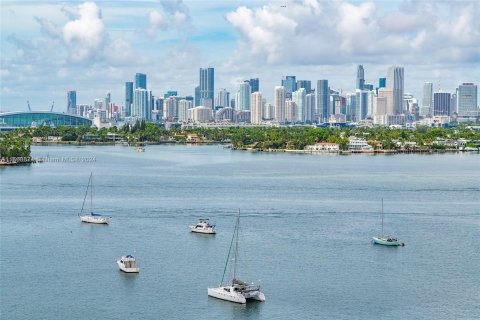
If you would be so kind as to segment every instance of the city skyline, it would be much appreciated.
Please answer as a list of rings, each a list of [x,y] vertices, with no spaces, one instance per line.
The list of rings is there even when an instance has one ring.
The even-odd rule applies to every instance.
[[[479,83],[480,51],[480,22],[474,18],[479,15],[479,4],[473,1],[448,3],[420,2],[311,1],[285,2],[286,9],[277,2],[256,1],[202,2],[198,1],[122,2],[115,3],[103,1],[89,2],[73,1],[65,2],[24,2],[2,1],[1,6],[2,17],[1,50],[1,111],[26,110],[26,100],[30,101],[33,110],[48,110],[52,100],[57,101],[55,111],[64,110],[63,103],[66,91],[77,91],[77,103],[88,103],[111,92],[112,100],[121,106],[124,102],[125,82],[133,81],[132,74],[143,73],[148,75],[148,90],[157,95],[173,90],[178,91],[180,96],[193,95],[198,82],[198,68],[211,66],[216,68],[215,86],[233,93],[244,80],[260,78],[260,90],[267,101],[274,102],[274,89],[286,75],[295,75],[297,80],[309,80],[315,84],[318,79],[327,79],[331,89],[354,93],[357,64],[363,65],[365,83],[377,84],[378,78],[385,77],[387,68],[392,65],[402,65],[405,70],[405,93],[412,93],[419,101],[423,94],[423,82],[432,82],[434,91],[442,90],[453,93],[459,84],[466,82]],[[339,19],[334,25],[321,25],[321,18],[328,14]],[[257,37],[254,29],[265,33],[265,38]],[[82,28],[87,26],[91,32],[84,33]],[[324,32],[311,32],[320,27]],[[403,23],[391,23],[400,19]]]

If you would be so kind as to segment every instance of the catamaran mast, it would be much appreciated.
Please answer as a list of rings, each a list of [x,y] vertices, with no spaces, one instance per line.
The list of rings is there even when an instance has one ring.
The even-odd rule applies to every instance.
[[[382,239],[384,235],[383,226],[383,197],[382,200],[382,230],[381,235],[382,233]]]
[[[234,256],[233,273],[233,279],[236,279],[236,270],[238,251],[238,241],[239,227],[240,209],[239,209],[236,226],[236,239]]]

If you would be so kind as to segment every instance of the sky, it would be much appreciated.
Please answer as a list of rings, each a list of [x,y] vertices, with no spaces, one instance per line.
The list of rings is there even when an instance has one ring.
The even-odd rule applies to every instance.
[[[454,92],[458,84],[465,82],[480,84],[480,1],[437,1],[421,0],[399,1],[311,0],[238,1],[234,0],[151,0],[43,1],[1,0],[0,54],[0,111],[26,111],[28,99],[33,110],[48,110],[54,101],[54,111],[65,112],[67,103],[66,91],[77,90],[77,104],[92,104],[95,98],[103,99],[109,91],[116,105],[123,105],[125,81],[134,81],[135,72],[147,73],[147,86],[156,97],[175,89],[181,96],[192,95],[199,81],[199,67],[215,67],[215,92],[224,87],[233,94],[243,80],[260,77],[260,90],[270,103],[275,89],[285,75],[294,75],[300,80],[328,79],[331,88],[345,93],[354,91],[357,64],[364,65],[366,82],[378,85],[378,77],[384,77],[390,65],[404,66],[405,72],[405,92],[412,93],[421,101],[423,82],[434,82],[434,90]]]

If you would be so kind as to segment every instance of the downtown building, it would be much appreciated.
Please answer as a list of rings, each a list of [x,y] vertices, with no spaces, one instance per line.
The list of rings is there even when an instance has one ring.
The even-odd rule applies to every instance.
[[[275,103],[274,110],[275,108],[274,116],[274,120],[282,125],[285,121],[285,110],[286,92],[284,87],[282,86],[276,86],[275,89]]]
[[[470,83],[464,83],[458,87],[457,92],[457,97],[456,105],[458,117],[467,118],[475,118],[479,116],[479,112],[478,108],[477,99],[478,92],[477,91],[477,85]]]
[[[214,104],[214,68],[210,67],[206,68],[200,68],[199,77],[198,98],[198,106],[203,106],[208,107],[212,109]],[[197,106],[197,99],[195,103]],[[196,94],[197,96],[197,91]]]
[[[255,92],[251,94],[251,107],[250,112],[251,110],[250,117],[250,122],[253,124],[259,124],[262,122],[263,118],[263,102],[262,93],[260,92]]]

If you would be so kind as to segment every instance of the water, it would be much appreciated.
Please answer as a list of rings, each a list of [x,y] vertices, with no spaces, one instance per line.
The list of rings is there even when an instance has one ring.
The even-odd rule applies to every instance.
[[[475,154],[369,156],[304,155],[253,153],[224,149],[220,146],[171,146],[148,146],[145,153],[135,153],[132,148],[117,146],[61,146],[33,147],[33,156],[68,157],[96,157],[96,163],[46,163],[0,169],[1,187],[1,319],[12,319],[362,319],[478,319],[480,315],[480,199],[480,156]],[[239,270],[241,280],[260,281],[267,299],[265,303],[253,302],[244,306],[207,297],[207,287],[217,285],[221,279],[238,208],[242,211]],[[77,217],[91,170],[94,175],[94,209],[113,217],[109,226],[82,224]],[[394,233],[406,243],[406,247],[390,248],[371,244],[370,238],[380,232],[381,197],[385,203],[385,233]],[[200,217],[210,217],[217,225],[217,236],[190,234],[188,227]],[[137,276],[119,273],[115,260],[128,253],[136,255],[141,271]]]

